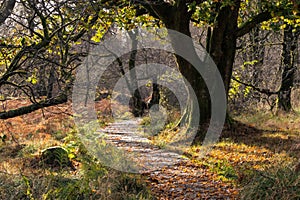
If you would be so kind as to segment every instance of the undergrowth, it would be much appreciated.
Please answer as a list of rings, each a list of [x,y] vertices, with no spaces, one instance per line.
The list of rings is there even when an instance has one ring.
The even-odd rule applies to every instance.
[[[195,145],[186,149],[185,155],[191,159],[194,163],[216,174],[216,179],[230,183],[241,189],[240,198],[247,199],[300,199],[300,189],[299,180],[300,176],[293,169],[298,161],[300,154],[300,149],[292,148],[295,145],[300,143],[299,126],[300,119],[298,113],[276,116],[269,113],[263,114],[259,113],[256,115],[244,115],[235,117],[239,122],[231,128],[224,128],[223,136],[220,141],[213,145],[211,150],[205,157],[201,154],[204,149],[201,145]],[[156,136],[151,138],[154,143],[159,146],[163,146],[171,140],[178,131],[177,129],[167,127]]]
[[[240,198],[244,200],[250,200],[254,199],[261,200],[296,200],[300,199],[300,174],[295,172],[291,165],[285,165],[287,166],[282,166],[278,168],[278,166],[274,167],[267,168],[262,171],[257,171],[254,175],[252,179],[242,188]]]
[[[22,199],[36,200],[45,199],[65,200],[88,199],[144,199],[153,199],[147,187],[144,179],[139,175],[124,173],[105,167],[94,157],[89,154],[85,147],[76,136],[76,131],[71,127],[68,132],[52,131],[51,139],[47,138],[47,141],[40,138],[34,142],[21,138],[22,144],[14,144],[14,142],[9,140],[0,144],[0,154],[1,158],[0,173],[0,199],[14,199],[18,200]],[[41,150],[54,145],[59,145],[68,151],[68,157],[71,161],[75,169],[65,166],[61,166],[55,167],[45,164],[41,158]]]

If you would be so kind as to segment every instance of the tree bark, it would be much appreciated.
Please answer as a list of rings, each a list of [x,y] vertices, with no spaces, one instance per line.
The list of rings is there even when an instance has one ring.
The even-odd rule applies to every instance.
[[[159,104],[160,98],[160,92],[159,85],[157,83],[157,77],[155,77],[153,78],[152,89],[152,93],[150,101],[148,106],[147,106],[149,110],[153,105]],[[156,108],[159,109],[159,107]]]
[[[232,73],[233,65],[236,51],[237,35],[238,26],[237,22],[240,6],[241,0],[234,0],[234,6],[230,6],[222,7],[221,3],[216,3],[220,5],[218,5],[218,15],[213,29],[209,47],[210,49],[209,53],[217,66],[222,76],[226,91],[227,96],[228,95]]]
[[[66,103],[68,99],[67,96],[68,95],[62,94],[54,98],[46,100],[43,100],[37,103],[32,104],[28,106],[26,106],[12,110],[1,112],[0,113],[0,119],[7,119],[22,115],[27,114],[33,112],[42,108],[48,107],[61,104],[64,103]]]
[[[186,44],[173,42],[172,43],[174,49],[176,53],[176,59],[178,66],[179,70],[186,79],[192,88],[189,88],[189,95],[187,107],[183,121],[186,123],[194,123],[192,116],[196,115],[200,115],[200,125],[209,121],[211,116],[211,108],[210,96],[204,80],[194,66],[178,54],[180,51],[184,50],[188,51],[196,57],[198,57],[194,47],[193,43]],[[177,31],[191,37],[190,27],[190,21],[192,13],[188,11],[188,8],[183,1],[176,6],[171,9],[168,13],[169,16],[163,17],[162,19],[166,27],[169,29]],[[193,102],[190,95],[193,93],[194,92],[197,98],[197,102]],[[196,104],[198,104],[201,113],[194,113]],[[172,41],[172,35],[170,40]]]
[[[258,85],[261,81],[259,78],[259,76],[261,72],[261,70],[260,70],[263,65],[265,52],[265,46],[260,44],[263,42],[261,36],[260,28],[257,25],[250,33],[249,31],[249,35],[251,42],[250,60],[248,61],[256,61],[253,65],[252,83],[252,84],[257,87],[260,85]]]
[[[137,48],[138,42],[137,37],[138,33],[137,32],[129,31],[129,35],[132,41],[132,51],[130,55],[129,65],[130,75],[130,89],[129,87],[132,97],[132,112],[135,117],[140,117],[144,114],[144,110],[145,108],[144,103],[138,88],[138,83],[135,69],[135,65],[137,52]]]
[[[273,15],[268,11],[262,12],[250,19],[240,27],[238,27],[238,19],[241,0],[233,0],[231,5],[224,6],[223,2],[216,3],[216,10],[212,11],[217,12],[213,29],[208,31],[207,41],[210,43],[207,45],[207,49],[218,68],[223,80],[227,97],[229,90],[233,67],[236,49],[237,38],[246,34],[262,22],[271,19]],[[164,1],[158,4],[152,3],[141,3],[148,12],[153,16],[160,19],[168,29],[174,30],[184,34],[190,37],[191,35],[189,27],[193,11],[189,10],[187,5],[190,1],[185,1],[174,1],[174,4],[168,3]],[[205,83],[198,71],[188,62],[180,56],[176,55],[178,67],[183,76],[185,77],[192,87],[198,99],[198,102],[201,113],[199,127],[210,120],[211,114],[211,107],[210,96]],[[182,121],[194,121],[188,116],[193,116],[195,102],[191,102],[190,98],[186,111]],[[176,54],[181,49],[188,49],[192,54],[196,54],[193,44],[172,44]],[[203,1],[197,1],[199,4]]]
[[[11,14],[15,6],[16,0],[5,0],[2,4],[0,10],[0,25],[2,25],[5,21]]]
[[[47,92],[47,99],[48,99],[52,98],[53,94],[53,89],[55,81],[55,68],[53,65],[50,70],[50,74],[48,79]]]
[[[189,51],[189,58],[199,58],[194,47],[192,40],[183,42],[180,43],[172,34],[169,34],[172,45],[174,50],[178,69],[181,73],[186,79],[188,83],[191,87],[187,87],[188,95],[186,107],[180,120],[178,125],[187,126],[191,130],[198,130],[194,142],[202,141],[205,137],[207,127],[206,126],[210,120],[211,116],[211,106],[210,95],[207,88],[204,80],[195,67],[185,59],[178,55],[184,55]],[[165,25],[167,29],[176,31],[186,35],[186,36],[191,37],[190,26],[190,21],[192,13],[188,8],[185,1],[177,1],[177,5],[173,6],[166,4],[155,7],[156,6],[151,7],[154,11],[159,17]],[[196,95],[197,99],[193,98],[192,95]],[[201,62],[199,59],[199,65]]]
[[[295,63],[296,55],[297,43],[299,32],[300,31],[295,31],[297,32],[293,33],[293,28],[292,26],[287,24],[286,28],[284,30],[284,38],[282,54],[282,60],[283,58],[282,65],[283,70],[282,77],[281,86],[278,95],[278,110],[280,111],[289,112],[292,110],[291,97],[291,93],[293,86],[294,82],[294,78],[296,70],[296,61]]]

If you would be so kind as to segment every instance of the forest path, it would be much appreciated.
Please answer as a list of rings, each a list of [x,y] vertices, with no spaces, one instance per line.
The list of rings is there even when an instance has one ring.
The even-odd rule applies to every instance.
[[[146,176],[153,195],[158,199],[192,199],[235,199],[237,191],[231,186],[216,179],[216,175],[213,174],[206,169],[193,163],[188,159],[176,153],[167,151],[153,145],[144,135],[139,133],[142,131],[139,125],[141,121],[139,118],[113,123],[98,131],[105,134],[105,141],[124,151],[135,155],[133,159],[138,165],[143,167],[139,168],[139,173]]]

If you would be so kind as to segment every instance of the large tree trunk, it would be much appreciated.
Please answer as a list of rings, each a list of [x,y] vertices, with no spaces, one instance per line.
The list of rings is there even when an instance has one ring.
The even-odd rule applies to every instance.
[[[296,70],[296,61],[295,63],[298,36],[300,31],[296,31],[294,34],[292,30],[293,28],[292,26],[287,24],[286,28],[284,30],[284,38],[282,55],[283,61],[282,60],[283,69],[281,85],[278,95],[278,107],[279,111],[281,111],[288,112],[292,110],[291,99],[291,92],[293,85],[294,81],[294,77]]]
[[[216,3],[216,12],[218,13],[216,17],[214,26],[208,39],[209,44],[207,44],[207,48],[219,71],[222,77],[226,91],[226,95],[228,95],[236,49],[237,35],[238,27],[237,22],[241,0],[234,0],[234,6],[222,6],[222,3]],[[183,76],[184,76],[192,87],[189,92],[195,92],[200,111],[200,121],[199,125],[201,126],[209,121],[211,117],[211,101],[209,93],[204,80],[195,68],[187,61],[178,55],[176,56],[178,67]],[[169,5],[151,6],[149,10],[161,19],[167,28],[180,32],[190,37],[191,35],[189,27],[192,13],[188,9],[186,5],[186,1],[176,1],[176,5]],[[182,121],[188,122],[190,124],[194,124],[193,117],[195,114],[195,108],[196,104],[189,98],[187,109]],[[173,42],[172,44],[175,51],[177,53],[184,49],[188,50],[193,55],[197,56],[193,43],[183,43],[179,44]],[[202,134],[198,135],[199,140],[203,139]]]
[[[179,71],[186,79],[188,83],[192,87],[188,87],[188,97],[186,107],[184,112],[179,124],[188,126],[192,130],[197,129],[199,130],[196,137],[196,141],[193,142],[201,141],[204,139],[206,132],[207,125],[211,117],[211,106],[210,95],[207,88],[204,80],[199,73],[195,67],[185,59],[178,55],[186,53],[184,51],[189,52],[189,58],[198,58],[196,51],[193,44],[192,40],[186,41],[178,42],[177,38],[173,38],[173,34],[169,34],[173,47],[175,51],[175,55]],[[188,10],[188,8],[183,0],[178,5],[167,12],[167,16],[161,18],[163,22],[168,29],[177,31],[191,37],[190,28],[190,22],[191,14]],[[195,95],[197,99],[192,96]]]
[[[183,76],[187,79],[188,83],[193,87],[189,89],[189,98],[185,117],[182,119],[191,123],[195,120],[190,117],[197,115],[200,115],[200,125],[209,121],[211,114],[211,109],[210,96],[205,83],[203,79],[197,70],[193,65],[183,58],[177,54],[176,54],[176,58],[179,69]],[[191,37],[190,28],[189,29],[191,14],[188,10],[187,6],[183,2],[176,7],[174,11],[170,11],[170,16],[166,19],[162,19],[167,28],[173,30],[177,31]],[[193,44],[191,40],[190,43],[180,43],[174,42],[172,44],[174,49],[176,53],[179,53],[180,51],[185,50],[191,53],[194,58],[198,57]],[[190,96],[194,92],[197,98],[197,102],[193,102]],[[201,113],[194,113],[196,104],[198,104]],[[172,35],[171,38],[172,41]]]
[[[221,3],[217,3],[218,15],[215,22],[210,41],[209,52],[211,56],[218,68],[220,72],[223,79],[227,96],[229,90],[232,73],[232,71],[235,55],[236,49],[237,35],[238,23],[237,25],[238,14],[240,6],[240,0],[235,0],[235,6],[231,6],[221,7]]]

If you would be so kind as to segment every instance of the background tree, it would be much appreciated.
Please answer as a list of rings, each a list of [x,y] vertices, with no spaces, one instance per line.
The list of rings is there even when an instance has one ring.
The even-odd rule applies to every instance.
[[[297,52],[298,40],[299,35],[300,33],[299,28],[294,29],[293,25],[292,25],[285,21],[284,26],[283,35],[282,64],[282,69],[281,84],[280,88],[278,92],[278,109],[285,112],[288,112],[292,110],[291,95],[297,68],[297,56],[299,56]]]
[[[16,2],[16,0],[4,0],[1,2],[0,13],[0,25],[2,25],[5,21],[11,14],[15,6]]]
[[[287,12],[285,16],[277,16],[268,21],[264,22],[259,28],[261,33],[265,35],[261,38],[257,37],[257,44],[249,44],[252,42],[251,33],[248,40],[247,37],[243,37],[243,42],[238,45],[242,46],[241,51],[246,53],[246,57],[237,54],[236,61],[236,65],[240,65],[240,67],[237,66],[234,79],[234,87],[238,89],[238,83],[243,84],[246,89],[244,93],[237,90],[234,91],[235,94],[240,93],[240,97],[234,99],[246,99],[242,104],[246,104],[246,101],[253,103],[253,97],[260,102],[260,98],[269,105],[271,110],[278,107],[278,111],[288,112],[292,110],[292,91],[296,79],[298,60],[297,62],[299,21],[298,17],[293,15],[292,4],[288,4],[289,12]],[[255,54],[261,52],[262,48],[264,51],[264,63],[258,68],[256,68],[259,61],[254,58],[258,58]],[[252,50],[251,46],[262,44],[259,50],[254,51],[249,51],[249,45],[250,45],[250,50]],[[252,82],[257,79],[260,80],[257,82]],[[240,59],[244,60],[240,63]],[[242,78],[246,81],[241,81]],[[253,74],[251,77],[250,73]]]

